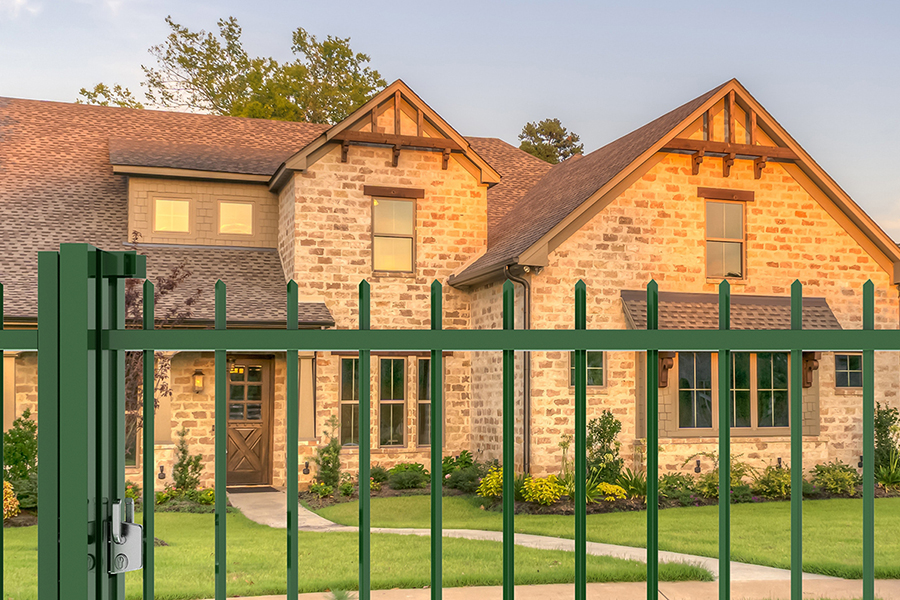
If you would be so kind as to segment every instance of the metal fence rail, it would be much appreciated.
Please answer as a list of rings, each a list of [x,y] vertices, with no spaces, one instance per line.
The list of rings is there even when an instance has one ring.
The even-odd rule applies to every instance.
[[[442,448],[442,369],[442,352],[460,350],[503,352],[503,600],[514,599],[514,353],[527,350],[575,352],[575,598],[586,599],[586,351],[643,351],[647,358],[647,598],[656,600],[659,576],[658,553],[658,356],[660,350],[717,352],[719,359],[719,398],[729,397],[730,353],[738,351],[787,351],[791,353],[791,599],[802,599],[802,430],[801,351],[841,349],[863,351],[864,491],[863,508],[863,599],[874,600],[874,351],[900,350],[898,330],[874,330],[874,286],[870,280],[863,287],[863,330],[802,330],[802,285],[792,284],[791,330],[730,330],[730,288],[726,281],[719,286],[719,330],[659,330],[658,285],[652,281],[647,286],[647,330],[587,330],[586,285],[576,283],[573,330],[514,330],[514,289],[508,280],[502,288],[502,330],[443,330],[442,325],[442,287],[436,280],[431,287],[431,328],[427,330],[371,330],[369,285],[364,280],[359,287],[359,328],[355,330],[297,330],[298,290],[294,281],[287,284],[287,320],[284,330],[226,329],[226,286],[220,281],[215,286],[215,330],[154,329],[153,283],[145,281],[143,329],[124,329],[124,277],[145,277],[143,258],[130,253],[106,253],[83,244],[66,244],[57,252],[43,252],[39,259],[39,331],[2,330],[2,290],[0,286],[0,350],[39,350],[40,477],[39,600],[59,598],[117,600],[124,598],[123,576],[108,574],[100,533],[110,516],[110,503],[123,495],[124,401],[124,351],[144,351],[143,374],[146,389],[154,389],[155,350],[215,352],[215,598],[221,600],[227,597],[225,462],[227,394],[226,351],[286,351],[287,448],[298,448],[298,351],[350,350],[359,352],[359,598],[370,599],[370,357],[373,350],[431,351],[431,448]],[[730,403],[719,401],[719,598],[730,599],[730,502],[730,447]],[[143,402],[144,534],[143,597],[154,597],[153,443],[154,403]],[[441,452],[431,453],[431,598],[442,598]],[[286,557],[288,598],[298,597],[297,502],[287,501]],[[298,498],[298,459],[296,450],[288,451],[286,462],[288,498]],[[88,511],[77,500],[87,493]]]

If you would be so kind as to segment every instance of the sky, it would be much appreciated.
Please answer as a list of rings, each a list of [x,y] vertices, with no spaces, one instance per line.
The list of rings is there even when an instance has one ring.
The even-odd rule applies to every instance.
[[[326,0],[266,2],[183,0],[0,0],[0,96],[74,102],[81,87],[118,83],[141,95],[142,65],[154,65],[146,49],[166,39],[166,15],[191,29],[215,30],[217,19],[235,15],[243,28],[243,44],[250,54],[290,60],[291,33],[299,26],[318,37],[350,37],[353,50],[371,55],[371,64],[388,82],[401,78],[463,135],[496,136],[518,146],[517,136],[526,122],[556,117],[581,137],[587,151],[596,149],[735,76],[845,190],[890,234],[900,241],[900,108],[900,2],[829,1],[681,2],[469,1],[439,2]]]

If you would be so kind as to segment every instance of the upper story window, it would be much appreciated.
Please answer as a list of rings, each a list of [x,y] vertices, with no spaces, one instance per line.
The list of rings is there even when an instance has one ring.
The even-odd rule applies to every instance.
[[[253,203],[232,202],[220,201],[219,206],[218,233],[224,234],[253,235]]]
[[[178,199],[156,198],[154,202],[154,230],[160,232],[190,233],[190,200],[184,199]]]
[[[586,351],[586,385],[589,387],[601,387],[605,385],[604,376],[604,355],[603,351]],[[575,351],[569,353],[570,374],[569,375],[569,385],[574,387],[576,374],[575,363]]]
[[[733,202],[706,201],[706,243],[707,277],[718,278],[744,278],[744,250],[745,238],[744,215],[744,204]]]
[[[839,388],[862,388],[862,381],[863,377],[862,368],[862,356],[858,354],[835,354],[835,385]]]
[[[396,272],[414,272],[415,234],[415,200],[373,198],[373,267],[375,271]]]

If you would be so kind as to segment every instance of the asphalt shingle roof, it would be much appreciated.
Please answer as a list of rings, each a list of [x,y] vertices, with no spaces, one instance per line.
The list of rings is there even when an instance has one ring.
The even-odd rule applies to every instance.
[[[659,329],[718,329],[718,294],[659,292]],[[791,328],[791,297],[755,295],[731,295],[731,328],[741,330],[774,330]],[[803,329],[842,329],[840,324],[824,298],[803,298]],[[647,316],[646,291],[622,290],[621,296],[626,313],[634,329],[646,329]]]

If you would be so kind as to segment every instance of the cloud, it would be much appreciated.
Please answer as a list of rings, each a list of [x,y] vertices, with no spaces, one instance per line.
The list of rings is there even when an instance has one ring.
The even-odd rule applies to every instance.
[[[0,20],[8,19],[11,20],[16,18],[23,14],[35,15],[41,11],[41,6],[29,0],[0,0]]]

